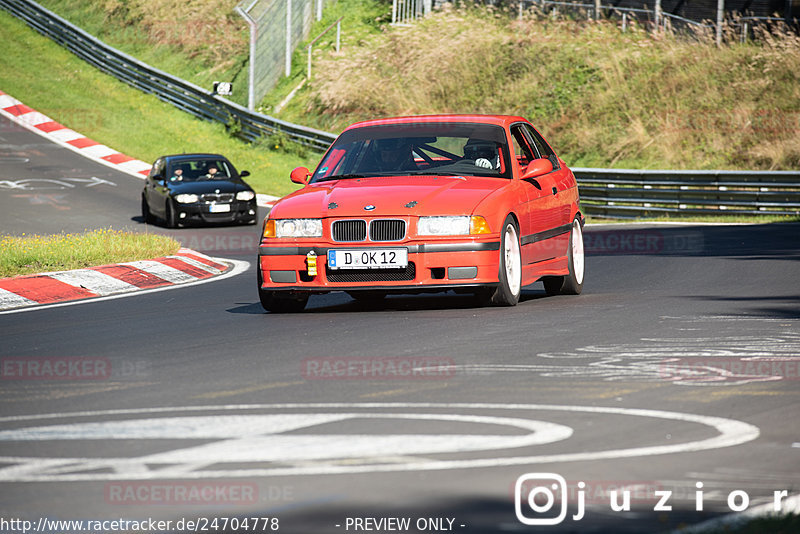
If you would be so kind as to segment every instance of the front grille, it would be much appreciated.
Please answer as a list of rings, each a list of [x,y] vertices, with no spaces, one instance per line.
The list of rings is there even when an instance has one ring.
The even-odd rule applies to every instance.
[[[389,220],[373,220],[370,224],[370,241],[401,241],[405,236],[405,221],[388,219]]]
[[[214,193],[208,193],[200,195],[201,200],[204,202],[223,202],[228,203],[233,201],[234,197],[234,193],[222,193],[218,194]]]
[[[334,222],[332,226],[332,236],[334,241],[343,242],[349,242],[364,241],[366,238],[366,221],[362,220],[340,220]]]
[[[327,280],[334,283],[386,282],[407,281],[414,280],[416,274],[414,262],[409,262],[406,268],[402,269],[355,269],[333,270],[329,269],[327,265],[325,272]]]

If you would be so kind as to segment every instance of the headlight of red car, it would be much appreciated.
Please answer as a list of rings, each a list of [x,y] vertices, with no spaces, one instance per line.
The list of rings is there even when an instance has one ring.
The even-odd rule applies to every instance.
[[[419,218],[417,229],[417,234],[421,236],[469,235],[490,233],[489,227],[485,219],[481,216],[430,216]]]
[[[289,238],[318,237],[322,237],[322,223],[321,219],[280,219],[276,220],[270,219],[266,221],[263,237],[271,238]]]

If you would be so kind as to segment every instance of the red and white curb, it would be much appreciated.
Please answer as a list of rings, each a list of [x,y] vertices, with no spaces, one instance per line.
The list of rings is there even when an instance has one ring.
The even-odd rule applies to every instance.
[[[54,272],[0,279],[0,310],[15,310],[21,308],[105,297],[138,291],[169,288],[177,285],[195,283],[242,270],[244,262],[213,258],[183,247],[174,255],[154,259],[115,264],[75,270]]]
[[[109,147],[91,139],[61,124],[47,116],[31,108],[12,96],[0,90],[0,113],[14,122],[63,146],[97,162],[142,179],[149,175],[151,164],[123,154]],[[257,194],[257,201],[260,206],[270,208],[279,197],[262,194]]]
[[[56,143],[98,162],[143,179],[149,174],[151,164],[133,158],[95,141],[61,124],[47,116],[27,106],[15,98],[0,90],[0,113],[17,123],[29,129],[46,137]]]

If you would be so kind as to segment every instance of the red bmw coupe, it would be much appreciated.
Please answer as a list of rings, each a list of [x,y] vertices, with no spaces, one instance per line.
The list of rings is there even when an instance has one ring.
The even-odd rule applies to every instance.
[[[379,299],[390,293],[412,293],[452,290],[475,293],[482,302],[513,307],[518,302],[522,287],[542,279],[547,294],[580,294],[584,279],[583,222],[575,176],[529,122],[520,116],[438,115],[372,120],[351,125],[332,144],[313,173],[301,166],[291,173],[292,181],[305,186],[277,202],[264,222],[258,260],[258,290],[263,308],[273,312],[302,311],[311,294],[344,290],[355,299]]]

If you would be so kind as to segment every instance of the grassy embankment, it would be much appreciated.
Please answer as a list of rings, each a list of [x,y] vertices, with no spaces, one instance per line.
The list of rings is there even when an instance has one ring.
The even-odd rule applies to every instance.
[[[230,136],[223,125],[200,121],[170,105],[130,87],[106,75],[79,59],[51,40],[38,34],[4,11],[0,11],[0,40],[6,44],[0,58],[0,89],[67,126],[128,155],[149,162],[164,154],[188,152],[218,152],[227,155],[239,169],[248,169],[253,174],[247,180],[257,191],[277,195],[285,194],[295,189],[288,177],[291,169],[306,162],[294,151],[270,150],[268,140],[254,144],[245,143]]]
[[[313,77],[277,117],[336,133],[355,120],[390,115],[453,112],[516,114],[530,118],[569,165],[591,167],[705,169],[795,169],[800,167],[800,36],[779,29],[758,33],[759,40],[740,43],[735,37],[718,49],[711,35],[683,36],[651,32],[634,24],[623,34],[617,21],[592,22],[550,18],[532,11],[519,21],[515,13],[483,9],[449,9],[435,14],[409,28],[390,27],[391,4],[383,0],[340,0],[314,25],[312,37],[339,16],[344,16],[341,53],[331,52],[332,33],[314,50]],[[84,0],[43,0],[44,4],[107,42],[153,65],[206,87],[215,79],[232,80],[238,89],[234,100],[246,101],[247,26],[233,10],[238,0],[194,0],[190,6],[180,0],[106,0],[98,4]],[[305,76],[305,48],[301,45],[295,52],[292,77],[284,79],[259,105],[268,114]]]

